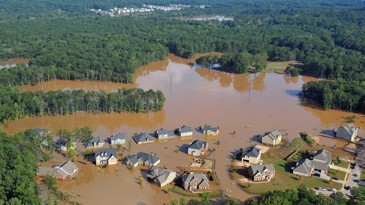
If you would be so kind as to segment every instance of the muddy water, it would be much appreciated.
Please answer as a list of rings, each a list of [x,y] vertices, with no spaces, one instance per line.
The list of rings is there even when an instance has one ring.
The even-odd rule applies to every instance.
[[[7,68],[15,67],[18,64],[27,64],[29,63],[29,59],[15,58],[11,59],[10,59],[6,61],[0,61],[0,69]]]
[[[12,133],[30,128],[42,127],[54,131],[61,128],[71,129],[75,127],[90,126],[94,131],[95,135],[105,138],[117,132],[124,132],[128,138],[135,132],[151,132],[160,128],[172,129],[185,125],[197,127],[206,123],[220,127],[221,133],[219,137],[207,138],[196,132],[193,139],[201,139],[208,140],[211,148],[217,149],[210,157],[216,159],[216,170],[221,183],[220,188],[229,190],[224,194],[243,200],[251,196],[232,183],[227,171],[230,164],[231,156],[241,148],[250,145],[252,136],[276,129],[288,134],[283,138],[289,141],[298,136],[301,131],[313,134],[318,134],[330,130],[344,122],[344,116],[356,115],[356,126],[365,127],[365,117],[361,115],[337,111],[325,111],[301,103],[297,96],[304,82],[316,80],[308,77],[289,77],[273,73],[264,73],[241,75],[229,74],[207,69],[195,69],[189,66],[193,61],[178,58],[170,55],[167,60],[143,67],[136,74],[136,86],[145,89],[154,89],[162,90],[166,97],[166,103],[163,111],[157,113],[139,114],[89,114],[81,113],[67,116],[28,118],[8,123],[4,127],[5,131]],[[177,196],[167,191],[162,191],[146,183],[141,187],[137,183],[140,172],[136,171],[131,173],[121,165],[111,173],[106,174],[92,166],[88,165],[87,172],[81,172],[79,179],[62,186],[62,188],[76,196],[77,201],[86,204],[98,204],[103,203],[118,204],[127,198],[126,204],[136,204],[140,202],[148,204],[161,204],[166,203]],[[131,151],[127,151],[125,155],[135,153],[139,151],[154,152],[161,158],[161,165],[177,171],[182,165],[190,163],[192,159],[184,153],[185,147],[191,140],[184,141],[173,139],[168,141],[140,146],[132,143]],[[70,89],[81,88],[114,90],[123,84],[114,84],[103,87],[104,83],[77,82],[80,84],[70,84],[66,81],[50,81],[48,85],[42,84],[28,88],[32,90]],[[341,146],[341,144],[332,139],[321,138],[321,144]],[[220,145],[215,144],[219,139]],[[28,89],[22,86],[22,90]]]

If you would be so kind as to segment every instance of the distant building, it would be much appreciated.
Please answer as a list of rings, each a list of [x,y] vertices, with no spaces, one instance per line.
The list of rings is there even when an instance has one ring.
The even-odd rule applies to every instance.
[[[56,140],[56,141],[54,145],[55,145],[56,150],[64,152],[68,151],[67,150],[67,145],[68,141],[65,139],[60,139]],[[72,142],[70,148],[71,149],[75,149],[76,147],[76,142]]]
[[[209,145],[208,142],[203,141],[199,140],[194,140],[188,147],[188,154],[195,156],[198,156],[205,155],[208,150]]]
[[[156,164],[160,163],[160,158],[159,158],[154,155],[142,152],[140,152],[135,155],[132,155],[126,158],[125,164],[130,168],[133,168],[138,166],[139,165],[148,167],[152,167],[158,165]]]
[[[241,156],[241,161],[244,162],[248,162],[252,164],[256,164],[260,163],[261,154],[261,150],[259,148],[255,147],[249,147],[242,151]]]
[[[356,137],[358,132],[358,128],[355,127],[354,124],[349,124],[345,125],[341,125],[337,130],[335,134],[336,136],[337,137],[353,142],[355,141],[355,137]]]
[[[78,174],[79,170],[76,164],[75,164],[69,160],[61,164],[56,165],[54,168],[55,170],[54,175],[56,178],[57,179],[64,180],[69,178],[69,179],[73,178]]]
[[[150,143],[154,142],[155,138],[150,135],[146,133],[143,133],[139,134],[135,136],[132,137],[133,139],[137,144],[141,144]]]
[[[277,130],[272,131],[267,133],[263,136],[259,136],[259,142],[264,144],[271,145],[276,145],[280,144],[280,143],[282,139],[282,134]]]
[[[161,129],[155,131],[155,137],[159,139],[163,139],[174,138],[175,136],[174,131],[172,130],[166,130],[161,128]]]
[[[46,129],[37,128],[33,130],[36,135],[41,136],[45,136],[49,134],[50,134],[50,130]]]
[[[89,142],[84,144],[85,148],[88,149],[102,148],[104,145],[104,141],[99,137],[94,137],[96,138],[92,138]]]
[[[112,135],[110,138],[110,144],[112,145],[125,144],[126,141],[125,138],[124,134],[120,133],[114,136]]]
[[[177,130],[178,135],[182,137],[191,136],[193,135],[193,131],[192,127],[188,126],[184,126],[186,125],[183,126]]]
[[[203,133],[203,134],[208,135],[214,135],[214,136],[219,134],[219,129],[217,127],[213,127],[209,125],[205,124],[202,128],[201,126],[201,129]]]
[[[117,157],[116,150],[112,148],[104,148],[106,149],[101,149],[96,151],[94,155],[95,159],[95,164],[98,166],[103,165],[101,166],[109,165],[113,165],[117,164]]]
[[[158,167],[155,166],[151,168],[146,176],[147,180],[154,183],[159,186],[162,187],[174,181],[174,180],[176,176],[176,172],[175,172],[171,170]]]
[[[248,169],[248,173],[252,180],[256,182],[257,181],[269,181],[275,177],[275,169],[273,165],[274,164],[264,164],[260,165],[251,165]]]
[[[205,174],[197,174],[191,173],[182,176],[183,187],[186,191],[187,190],[194,192],[200,192],[209,191],[209,181]]]

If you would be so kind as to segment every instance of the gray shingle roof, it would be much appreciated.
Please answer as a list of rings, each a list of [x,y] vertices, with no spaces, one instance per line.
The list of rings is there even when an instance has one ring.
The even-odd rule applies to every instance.
[[[331,153],[329,151],[322,149],[321,150],[317,150],[313,157],[313,161],[321,161],[327,164],[330,164],[332,160],[331,155]]]
[[[95,146],[100,146],[98,145],[102,143],[103,145],[104,143],[104,141],[99,137],[95,137],[91,139],[85,146],[87,148],[91,148]]]
[[[78,167],[74,163],[69,160],[70,161],[67,161],[62,164],[56,165],[55,167],[55,171],[62,176],[66,176],[71,175],[78,170]]]
[[[250,157],[254,157],[256,158],[260,155],[261,151],[259,148],[255,147],[250,147],[248,148],[244,150],[243,149],[242,156],[242,157],[246,156]]]
[[[153,139],[155,138],[150,135],[146,133],[142,133],[138,135],[132,137],[136,143],[141,143],[151,141],[155,140]]]
[[[251,165],[249,168],[248,172],[253,176],[254,176],[258,173],[262,173],[264,170],[275,171],[275,169],[273,165],[274,164],[263,164],[261,165]]]
[[[312,161],[306,158],[305,158],[303,159],[302,159],[298,162],[298,166],[295,167],[293,171],[294,173],[294,171],[300,173],[308,175],[311,175],[312,170],[313,166]]]
[[[270,132],[265,134],[263,137],[268,137],[272,139],[272,140],[276,140],[277,139],[281,136],[283,135],[279,132],[279,131],[275,129],[276,130],[274,130]]]
[[[154,164],[160,160],[160,158],[159,158],[154,155],[148,154],[149,153],[140,152],[135,155],[130,155],[132,156],[127,157],[127,163],[131,163],[134,164],[138,163],[139,160],[143,162],[144,162],[148,161],[150,164]]]
[[[36,135],[41,135],[48,134],[50,131],[47,129],[46,129],[37,128],[33,130]]]
[[[183,183],[190,182],[194,180],[195,178],[198,182],[199,180],[199,183],[204,182],[209,182],[208,179],[205,174],[197,174],[191,173],[187,175],[183,175],[182,178]]]
[[[207,142],[199,140],[196,140],[192,142],[189,146],[189,148],[194,149],[200,150],[201,149],[204,147],[204,148],[207,147]]]
[[[106,149],[101,149],[96,151],[94,155],[95,157],[95,158],[99,155],[101,156],[110,158],[112,156],[117,157],[116,150],[113,148],[104,148]]]
[[[149,171],[149,173],[145,176],[150,179],[155,183],[158,184],[162,184],[166,182],[166,181],[170,175],[170,174],[174,172],[174,171],[168,169],[164,169],[159,167],[152,167]]]
[[[186,133],[193,132],[193,131],[192,127],[188,126],[184,126],[186,125],[182,126],[183,127],[179,128],[178,132],[181,133]]]
[[[121,140],[125,139],[125,138],[124,134],[120,133],[118,133],[118,134],[114,136],[113,134],[110,138],[111,141],[114,141],[118,139],[123,139]]]
[[[168,130],[161,128],[162,129],[156,130],[156,136],[165,135],[169,136],[167,137],[171,137],[175,136],[174,131],[172,130]]]
[[[208,131],[209,130],[213,132],[215,132],[219,129],[215,127],[213,127],[210,125],[205,124],[203,128],[202,126],[203,131]]]

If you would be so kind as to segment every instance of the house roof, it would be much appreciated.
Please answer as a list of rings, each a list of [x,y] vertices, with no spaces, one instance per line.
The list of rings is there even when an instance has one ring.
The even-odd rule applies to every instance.
[[[243,149],[242,156],[243,157],[252,157],[256,158],[260,155],[261,151],[259,148],[255,147],[250,147],[246,148],[244,151]]]
[[[140,161],[144,162],[148,161],[150,164],[154,164],[160,160],[160,158],[159,158],[154,155],[148,154],[149,153],[140,152],[135,155],[130,155],[132,156],[127,157],[127,162],[134,164],[138,163]]]
[[[175,135],[173,130],[167,130],[162,128],[158,130],[156,130],[156,134],[159,135],[176,136]]]
[[[308,175],[311,175],[312,170],[313,166],[312,161],[306,158],[304,158],[299,161],[297,166],[295,167],[293,171]]]
[[[90,147],[94,147],[94,145],[95,143],[97,147],[100,143],[104,143],[104,141],[99,137],[95,137],[93,138],[89,141],[90,142],[85,145],[86,148]]]
[[[283,135],[279,132],[279,131],[275,129],[276,130],[270,131],[272,132],[267,133],[263,136],[264,138],[267,137],[271,139],[272,140],[276,140],[281,136]]]
[[[109,157],[113,156],[115,157],[117,156],[116,151],[114,148],[105,148],[103,149],[97,150],[94,155],[96,157],[100,155],[101,156],[105,157]]]
[[[55,166],[55,172],[56,172],[62,176],[66,176],[71,175],[76,171],[78,170],[78,169],[77,165],[72,162],[69,160],[61,164]]]
[[[210,125],[205,124],[203,128],[201,128],[205,131],[208,131],[209,130],[213,132],[215,132],[219,129],[215,127],[213,127]]]
[[[110,138],[111,141],[114,141],[118,139],[125,140],[125,138],[124,134],[120,133],[118,133],[118,134],[114,136],[113,134]]]
[[[262,173],[264,170],[275,171],[275,169],[273,165],[274,164],[264,164],[260,165],[251,165],[249,168],[249,173],[253,175],[251,176],[254,176],[259,173]]]
[[[168,169],[164,169],[159,167],[152,167],[149,172],[146,176],[146,177],[151,179],[155,182],[153,183],[162,184],[168,179],[171,174],[175,174],[176,176],[176,172],[173,171]]]
[[[189,183],[194,180],[196,180],[200,182],[200,183],[203,182],[209,182],[208,179],[205,174],[197,174],[192,173],[184,175],[183,174],[182,179],[183,183]]]
[[[146,133],[142,133],[138,135],[132,137],[135,141],[137,143],[142,142],[153,141],[154,139],[155,138],[150,135]]]
[[[327,165],[331,163],[332,159],[331,156],[331,152],[327,151],[328,150],[320,149],[322,150],[317,150],[313,157],[313,161],[324,161]]]
[[[352,136],[353,134],[356,130],[357,129],[354,124],[349,124],[345,125],[341,125],[338,129],[339,131],[339,129],[343,129],[349,136]]]
[[[36,135],[41,135],[48,134],[50,131],[47,129],[46,129],[37,128],[33,130]]]
[[[328,171],[329,165],[330,164],[324,163],[317,161],[312,160],[311,162],[314,168],[315,169],[319,170]]]
[[[179,128],[179,131],[178,129],[179,133],[186,133],[193,132],[193,131],[192,127],[188,126],[184,126],[186,125],[182,126],[183,127]]]
[[[199,150],[203,148],[203,147],[206,148],[208,143],[208,142],[203,141],[199,140],[196,140],[194,141],[190,144],[188,148],[192,149],[196,149]]]

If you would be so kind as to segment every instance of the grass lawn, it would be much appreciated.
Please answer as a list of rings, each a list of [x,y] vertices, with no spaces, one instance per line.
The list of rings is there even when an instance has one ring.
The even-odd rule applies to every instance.
[[[335,163],[335,165],[340,167],[347,168],[348,168],[348,166],[350,163],[343,160],[339,160],[342,161],[338,164]]]
[[[178,186],[175,186],[172,188],[172,192],[179,194],[183,196],[194,197],[199,197],[199,193],[193,193],[185,190]],[[222,194],[221,190],[216,190],[208,192],[210,193],[210,198],[218,198],[222,196]]]
[[[283,62],[269,62],[267,63],[266,70],[280,72],[278,73],[282,73],[286,68],[289,64],[301,64],[297,61],[285,61]]]
[[[330,169],[329,169],[328,173],[330,177],[337,177],[339,181],[340,180],[344,180],[346,173],[338,170]]]
[[[303,177],[300,181],[297,176],[291,173],[291,167],[295,166],[295,162],[288,162],[284,160],[281,160],[274,164],[276,172],[275,179],[268,183],[250,184],[246,183],[243,185],[243,189],[248,192],[254,194],[259,194],[270,191],[275,190],[284,190],[298,187],[301,184],[305,184],[309,188],[319,187],[328,188],[334,188],[339,189],[341,188],[341,184],[335,182],[331,182],[331,184],[325,180],[315,177]]]
[[[360,178],[361,180],[365,180],[365,169],[361,169],[361,174]]]

